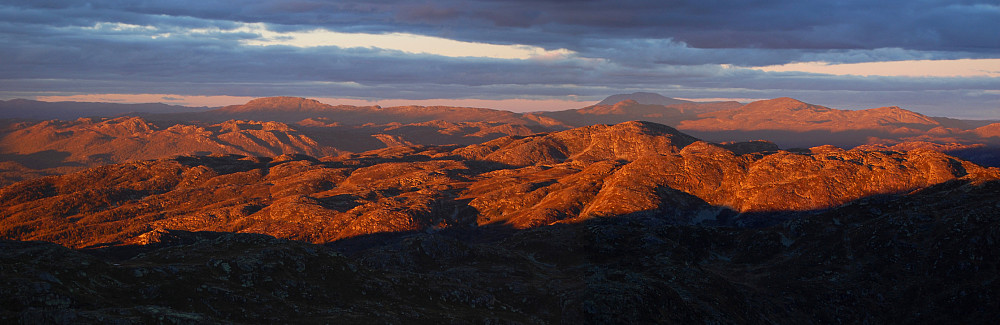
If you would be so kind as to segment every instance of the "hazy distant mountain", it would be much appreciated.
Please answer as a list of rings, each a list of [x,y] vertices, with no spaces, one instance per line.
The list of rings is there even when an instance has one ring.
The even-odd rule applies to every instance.
[[[658,104],[645,104],[632,99],[626,99],[609,105],[599,104],[578,109],[558,111],[529,113],[529,115],[555,120],[562,124],[577,127],[599,124],[613,124],[636,120],[647,121],[674,126],[685,120],[696,119],[702,113],[733,109],[743,105],[735,101],[719,102],[696,102],[680,101],[680,103],[666,105]]]
[[[886,107],[862,110],[840,110],[806,103],[790,98],[778,98],[753,102],[737,108],[700,114],[697,118],[681,121],[676,128],[713,141],[738,141],[754,139],[765,139],[776,142],[784,148],[795,147],[810,147],[825,144],[848,148],[869,143],[874,139],[888,139],[899,140],[903,138],[927,134],[933,129],[944,129],[938,121],[921,114],[896,107]]]
[[[828,144],[846,148],[865,145],[875,148],[926,148],[951,153],[987,165],[996,165],[998,155],[991,153],[1000,142],[994,127],[986,126],[970,131],[971,121],[929,117],[896,107],[887,107],[857,111],[833,109],[786,98],[759,101],[745,105],[733,101],[705,103],[682,101],[671,105],[644,104],[634,99],[627,99],[608,105],[594,105],[578,109],[550,112],[520,113],[482,108],[405,106],[397,107],[330,105],[310,99],[294,97],[268,97],[209,111],[158,104],[131,105],[91,103],[51,103],[17,100],[2,103],[23,103],[19,107],[44,106],[62,110],[81,109],[68,115],[80,115],[100,111],[89,107],[155,111],[182,109],[195,110],[187,113],[145,114],[143,120],[167,127],[172,125],[211,129],[213,125],[233,120],[283,123],[287,127],[315,141],[317,152],[355,152],[409,145],[472,145],[510,135],[522,136],[601,124],[614,124],[632,121],[648,121],[676,127],[700,138],[715,142],[769,140],[784,148],[805,148]],[[67,170],[70,161],[59,155],[72,155],[76,169],[96,163],[117,163],[131,160],[163,157],[150,154],[162,151],[164,155],[195,152],[223,154],[228,153],[253,154],[308,153],[304,151],[243,150],[247,145],[227,141],[192,151],[183,148],[210,143],[171,137],[177,146],[146,150],[149,154],[133,155],[138,141],[153,149],[159,141],[78,129],[47,132],[52,136],[27,135],[25,128],[38,129],[30,124],[10,124],[0,131],[9,148],[0,152],[1,172],[15,180],[46,173]],[[47,166],[34,171],[12,161]],[[50,116],[54,110],[38,109],[38,116]],[[638,93],[640,97],[658,98],[656,94]],[[50,122],[49,127],[70,124]],[[81,158],[90,156],[104,158],[95,160]],[[94,120],[91,127],[98,127],[100,120]],[[20,145],[14,150],[15,143],[29,143],[33,145]]]
[[[779,98],[758,101],[733,109],[702,114],[699,119],[682,122],[678,127],[685,130],[709,131],[716,130],[768,130],[811,131],[822,130],[835,132],[853,130],[884,130],[889,131],[901,128],[909,128],[924,131],[941,125],[940,123],[924,115],[896,107],[886,107],[862,110],[840,110],[809,104],[790,98]]]
[[[681,100],[668,97],[656,93],[642,92],[637,92],[629,94],[621,94],[611,95],[595,105],[613,105],[619,102],[627,100],[633,100],[639,104],[652,105],[668,105],[690,103],[695,103],[691,101]]]
[[[47,120],[52,119],[70,120],[82,117],[111,117],[124,115],[173,113],[206,111],[204,107],[198,108],[170,105],[159,103],[131,104],[89,102],[49,102],[21,99],[14,99],[0,102],[0,118],[35,119]]]
[[[454,122],[487,122],[532,125],[558,126],[558,122],[542,119],[533,119],[514,112],[482,108],[435,106],[411,106],[389,107],[371,106],[329,105],[310,99],[294,97],[270,97],[255,99],[245,104],[229,106],[197,114],[175,114],[154,117],[160,119],[218,121],[234,119],[272,121],[292,123],[311,118],[326,118],[344,125],[352,125],[400,123],[404,124],[437,121]]]
[[[973,132],[984,138],[992,138],[990,137],[1000,138],[1000,123],[994,123],[974,129]]]

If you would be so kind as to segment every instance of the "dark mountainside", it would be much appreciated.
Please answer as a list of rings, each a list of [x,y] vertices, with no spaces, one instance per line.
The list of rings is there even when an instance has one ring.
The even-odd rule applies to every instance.
[[[585,323],[991,323],[999,315],[997,235],[998,182],[975,185],[958,182],[933,187],[912,195],[865,199],[834,210],[808,213],[801,219],[758,230],[671,225],[654,218],[609,218],[516,231],[498,228],[463,231],[416,232],[361,237],[320,246],[262,235],[173,231],[164,231],[151,236],[157,244],[77,251],[49,243],[0,241],[3,270],[0,319],[30,323],[371,323]]]
[[[275,97],[206,112],[60,121],[7,121],[0,126],[0,254],[0,323],[11,323],[493,323],[988,323],[1000,316],[997,246],[1000,235],[1000,171],[942,153],[976,151],[987,160],[1000,138],[1000,124],[980,125],[929,117],[893,107],[846,112],[784,98],[745,104],[735,103],[644,104],[634,99],[568,111],[525,114],[469,108],[332,106],[301,98]],[[849,142],[867,136],[855,149],[823,145],[789,148],[785,142],[817,134]],[[678,128],[654,122],[617,121],[630,118],[673,122]],[[759,141],[756,135],[777,135],[779,142]],[[280,121],[254,121],[284,115]]]
[[[128,104],[85,102],[49,102],[21,99],[13,99],[4,101],[0,100],[0,119],[22,119],[45,120],[53,119],[70,120],[86,117],[113,117],[125,115],[160,114],[206,111],[209,108],[197,108],[156,103],[144,104]]]

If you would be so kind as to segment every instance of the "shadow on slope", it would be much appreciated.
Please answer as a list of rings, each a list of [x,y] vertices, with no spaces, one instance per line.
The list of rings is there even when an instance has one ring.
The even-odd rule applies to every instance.
[[[956,180],[909,195],[895,195],[865,199],[771,227],[746,229],[673,225],[651,216],[606,218],[520,230],[501,226],[367,235],[318,246],[261,235],[168,231],[160,244],[78,251],[40,242],[0,241],[0,282],[0,319],[25,322],[54,322],[165,321],[198,323],[276,321],[303,323],[359,322],[652,323],[835,323],[940,322],[987,323],[998,317],[1000,260],[996,255],[1000,231],[998,216],[1000,181],[973,184]]]
[[[967,160],[982,166],[993,167],[1000,167],[1000,145],[993,144],[995,145],[989,145],[978,147],[948,151],[946,153],[953,156]]]
[[[28,154],[0,153],[0,161],[13,161],[30,169],[37,170],[62,167],[82,167],[83,165],[77,162],[69,162],[65,160],[71,156],[71,153],[62,151],[52,150],[46,150]]]
[[[870,130],[845,131],[839,132],[820,130],[803,132],[782,130],[755,130],[709,131],[687,130],[680,130],[703,140],[715,142],[749,141],[765,139],[776,144],[782,148],[807,148],[824,145],[831,145],[843,148],[851,148],[870,143],[871,138],[895,138],[900,136],[885,132]]]

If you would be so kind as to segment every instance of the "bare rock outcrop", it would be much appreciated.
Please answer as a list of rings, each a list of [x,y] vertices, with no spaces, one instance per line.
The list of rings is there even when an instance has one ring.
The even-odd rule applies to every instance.
[[[976,184],[1000,179],[1000,170],[986,168],[934,151],[870,151],[823,146],[795,152],[782,151],[765,142],[720,145],[701,141],[666,126],[645,122],[629,122],[611,126],[603,125],[522,137],[505,137],[483,144],[459,148],[445,147],[397,146],[364,153],[318,159],[297,153],[265,158],[233,155],[191,156],[117,164],[23,182],[0,189],[0,233],[5,239],[46,240],[73,247],[113,245],[139,240],[156,229],[257,233],[318,243],[381,233],[420,232],[475,226],[529,228],[562,223],[576,223],[597,218],[642,217],[677,224],[744,225],[767,224],[770,219],[833,208],[871,196],[902,195],[944,183],[961,181]],[[233,122],[240,130],[263,131],[285,126]]]

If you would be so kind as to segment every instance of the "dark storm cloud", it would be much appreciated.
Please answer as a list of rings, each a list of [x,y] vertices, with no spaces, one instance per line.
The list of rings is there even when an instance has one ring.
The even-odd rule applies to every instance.
[[[4,93],[57,91],[87,93],[145,93],[252,96],[290,95],[323,97],[392,98],[480,98],[487,99],[560,97],[574,95],[597,100],[616,92],[654,91],[677,97],[729,97],[762,98],[789,96],[828,105],[869,104],[856,94],[866,93],[888,105],[919,105],[928,110],[944,110],[947,99],[981,113],[997,107],[998,78],[922,78],[827,76],[798,73],[773,73],[744,69],[728,69],[720,65],[751,67],[806,61],[857,62],[1000,57],[1000,8],[995,1],[812,1],[770,0],[744,1],[600,1],[385,1],[234,1],[212,0],[144,1],[8,1],[0,2],[0,87]],[[568,58],[548,60],[506,60],[482,58],[456,58],[367,48],[248,46],[239,41],[259,37],[254,31],[232,32],[246,23],[265,23],[270,30],[280,32],[322,29],[344,32],[406,32],[472,42],[533,45],[552,50],[563,48],[576,52]],[[191,29],[209,30],[195,36],[186,32]],[[955,96],[949,99],[928,98],[932,95]]]
[[[677,84],[715,88],[750,87],[769,89],[889,90],[904,89],[1000,89],[998,78],[873,78],[805,75],[790,73],[768,73],[752,70],[729,70],[713,65],[670,65],[646,66],[592,65],[586,61],[570,60],[539,61],[474,58],[452,58],[430,55],[403,54],[393,51],[361,48],[345,49],[334,47],[299,48],[283,46],[254,47],[240,46],[236,38],[226,41],[185,38],[150,40],[140,38],[114,39],[88,39],[68,34],[48,36],[54,40],[46,44],[36,44],[15,38],[9,40],[14,46],[0,47],[0,75],[7,79],[141,80],[148,82],[278,83],[311,82],[352,82],[367,86],[394,85],[398,89],[422,84],[479,86],[502,85],[568,85],[592,87],[653,87]],[[454,97],[452,93],[428,93],[429,98]]]
[[[994,0],[978,1],[919,1],[901,0],[879,1],[802,1],[798,0],[714,1],[696,0],[680,1],[442,1],[416,3],[403,1],[257,1],[252,3],[204,0],[200,1],[15,1],[7,4],[26,10],[61,12],[90,12],[103,14],[102,18],[136,15],[147,17],[158,15],[194,17],[205,19],[323,27],[345,31],[408,31],[473,41],[542,44],[571,48],[577,39],[673,39],[696,48],[858,49],[869,49],[891,47],[927,50],[994,51],[1000,48],[1000,40],[995,32],[1000,29],[1000,8]]]

